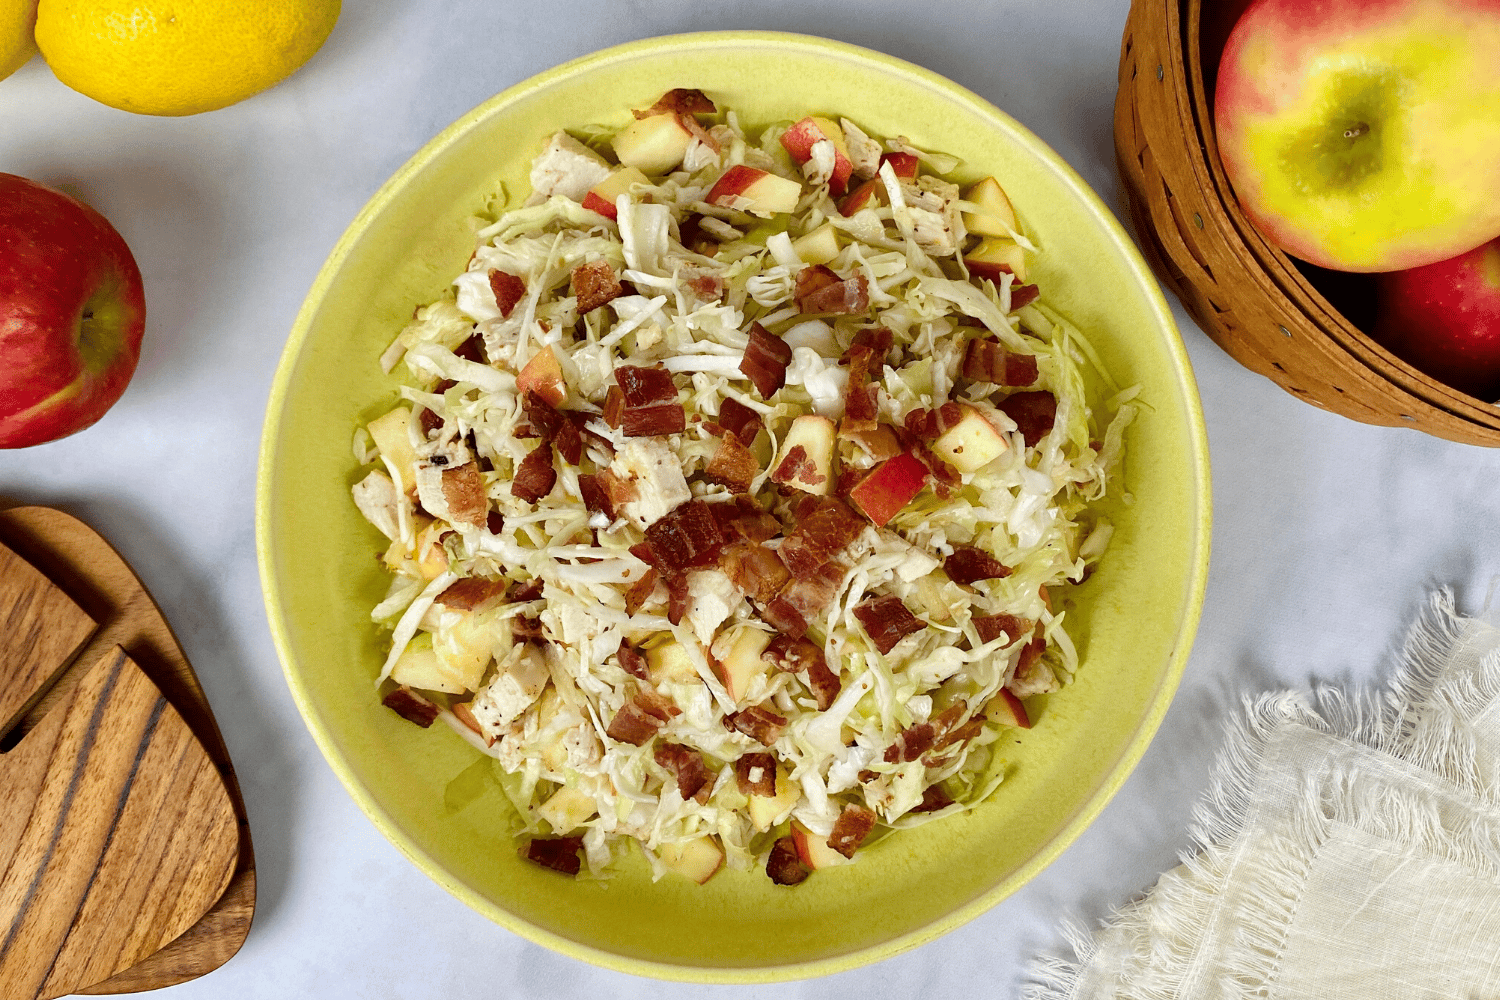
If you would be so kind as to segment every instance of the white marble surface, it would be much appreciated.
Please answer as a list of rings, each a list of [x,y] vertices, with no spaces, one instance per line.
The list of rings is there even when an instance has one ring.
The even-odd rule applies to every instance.
[[[121,549],[165,609],[209,693],[242,779],[255,837],[261,887],[256,922],[243,952],[218,972],[161,994],[173,998],[587,997],[1013,995],[1036,951],[1057,946],[1062,916],[1096,917],[1152,883],[1184,841],[1190,806],[1206,783],[1224,706],[1239,694],[1292,683],[1378,683],[1406,627],[1434,586],[1454,587],[1462,610],[1475,611],[1500,568],[1500,453],[1446,443],[1406,430],[1368,428],[1304,405],[1226,357],[1178,310],[1177,317],[1200,383],[1212,451],[1216,511],[1213,562],[1202,623],[1183,687],[1146,759],[1092,828],[1041,876],[982,917],[931,944],[869,968],[787,986],[710,988],[662,984],[601,970],[527,943],[463,907],[400,856],[354,806],[308,736],[288,694],[267,627],[254,556],[253,511],[256,459],[266,394],[290,324],[317,269],[349,221],[388,175],[443,126],[499,90],[557,63],[618,42],[692,29],[769,28],[829,36],[915,61],[974,89],[1038,133],[1120,211],[1110,125],[1125,0],[1006,0],[990,3],[577,0],[564,13],[489,0],[351,0],[326,48],[285,85],[224,111],[183,119],[140,118],[93,103],[60,85],[37,59],[0,85],[0,169],[73,189],[110,217],[132,246],[146,278],[151,322],[139,370],[125,398],[92,430],[57,443],[0,455],[0,497],[59,506],[89,521]]]

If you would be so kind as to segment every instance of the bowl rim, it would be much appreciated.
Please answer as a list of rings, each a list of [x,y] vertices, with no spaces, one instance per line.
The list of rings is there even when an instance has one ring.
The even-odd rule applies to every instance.
[[[475,106],[426,143],[386,180],[350,223],[319,270],[295,319],[269,391],[258,460],[255,512],[257,558],[269,626],[286,681],[306,728],[349,795],[388,841],[437,884],[477,912],[527,940],[591,964],[634,975],[682,982],[744,984],[777,982],[821,976],[870,964],[916,948],[974,919],[1006,898],[1056,860],[1100,814],[1140,761],[1166,714],[1184,673],[1202,611],[1211,547],[1212,501],[1207,434],[1194,374],[1167,300],[1141,252],[1112,211],[1067,162],[1025,126],[981,96],[938,73],[886,53],[820,36],[767,30],[723,30],[655,36],[615,45],[566,61],[511,86]],[[1171,372],[1186,403],[1186,437],[1192,458],[1191,479],[1197,503],[1189,528],[1195,533],[1185,604],[1176,625],[1176,639],[1156,698],[1107,775],[1043,849],[987,891],[928,924],[868,946],[809,961],[748,967],[717,968],[638,959],[583,943],[525,922],[449,875],[436,860],[402,832],[398,823],[357,780],[312,706],[309,692],[291,665],[295,659],[284,614],[271,544],[271,481],[282,416],[295,368],[327,293],[357,243],[411,178],[501,107],[589,69],[679,46],[736,46],[769,43],[864,63],[970,106],[1025,146],[1084,204],[1137,279],[1162,332]]]

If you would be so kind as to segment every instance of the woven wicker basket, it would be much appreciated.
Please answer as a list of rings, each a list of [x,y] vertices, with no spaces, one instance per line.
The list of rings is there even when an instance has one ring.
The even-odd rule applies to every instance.
[[[1357,329],[1283,252],[1267,242],[1240,210],[1223,169],[1211,125],[1211,79],[1227,29],[1219,22],[1238,5],[1212,0],[1206,13],[1200,0],[1133,0],[1123,39],[1114,125],[1117,155],[1138,237],[1154,270],[1203,329],[1232,357],[1309,403],[1365,423],[1413,427],[1439,437],[1472,444],[1500,447],[1500,408],[1444,386],[1401,361]]]

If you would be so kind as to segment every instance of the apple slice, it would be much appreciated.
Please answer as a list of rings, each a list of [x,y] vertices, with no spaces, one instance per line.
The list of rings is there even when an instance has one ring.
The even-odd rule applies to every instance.
[[[739,164],[731,167],[722,174],[705,197],[705,201],[711,204],[743,211],[767,218],[778,213],[789,213],[795,210],[802,193],[802,186],[800,182],[779,176],[760,169]]]
[[[794,820],[791,825],[791,833],[798,856],[809,869],[816,870],[850,863],[848,859],[827,844],[827,838],[816,835]]]
[[[918,176],[920,164],[920,159],[916,154],[901,152],[890,152],[882,155],[881,162],[890,164],[898,180],[909,182],[914,182]]]
[[[492,657],[491,617],[467,612],[459,612],[460,617],[454,624],[440,626],[433,637],[433,650],[446,672],[468,690],[477,690]],[[450,614],[444,614],[443,618],[447,620]]]
[[[613,137],[611,144],[621,165],[636,168],[648,174],[664,174],[679,166],[694,136],[675,113],[665,113],[634,120]]]
[[[458,675],[441,660],[434,649],[431,634],[422,632],[412,639],[393,666],[390,677],[399,684],[423,690],[457,694],[467,692],[466,678]]]
[[[653,684],[659,685],[665,683],[688,683],[701,679],[690,657],[681,644],[674,639],[644,650],[648,673]]]
[[[990,237],[985,239],[973,250],[964,256],[964,262],[972,275],[1000,284],[1002,273],[1011,273],[1018,284],[1026,280],[1024,249],[1012,239],[1001,237]]]
[[[689,878],[701,885],[713,877],[722,867],[725,855],[722,849],[711,836],[702,836],[691,840],[661,844],[657,855],[665,867]]]
[[[980,469],[1008,449],[1007,440],[980,411],[970,406],[963,406],[961,419],[933,442],[931,451],[961,472],[970,473]]]
[[[784,818],[801,798],[801,787],[799,783],[793,783],[783,770],[778,766],[775,781],[776,795],[768,796],[752,794],[748,797],[748,813],[757,830],[763,832],[768,831]]]
[[[975,212],[964,212],[963,217],[966,228],[970,233],[982,236],[1009,238],[1010,234],[1017,231],[1017,220],[1011,203],[996,179],[992,176],[979,181],[965,193],[964,198],[978,206],[979,210]]]
[[[612,219],[617,218],[616,200],[620,195],[629,193],[631,186],[635,184],[649,184],[649,180],[639,168],[632,166],[622,166],[611,172],[609,176],[589,190],[581,201],[582,206]]]
[[[410,494],[415,488],[415,452],[410,442],[407,429],[411,414],[410,406],[398,406],[367,425],[367,429],[381,455],[390,461],[401,480],[398,485],[403,493]]]
[[[597,812],[597,804],[593,797],[571,787],[562,786],[547,801],[537,807],[537,814],[551,826],[554,833],[560,835],[568,833],[578,828]]]
[[[835,227],[830,222],[823,225],[792,241],[792,247],[802,261],[810,265],[826,264],[836,258],[840,252],[840,248]]]
[[[836,435],[836,427],[831,419],[815,414],[805,414],[795,418],[781,444],[770,478],[774,482],[795,487],[813,495],[829,495],[833,484],[832,461]]]
[[[780,138],[781,144],[798,164],[804,164],[813,158],[813,148],[819,141],[828,141],[834,146],[834,167],[829,182],[830,193],[836,196],[843,194],[853,170],[853,165],[842,129],[835,123],[826,118],[809,116],[792,125]]]
[[[894,515],[908,504],[925,486],[928,473],[927,467],[908,451],[896,456],[878,466],[850,491],[849,498],[878,527],[884,526]]]
[[[874,208],[884,203],[884,185],[882,180],[877,177],[862,182],[837,205],[841,214],[848,218],[864,208]]]
[[[1031,722],[1023,702],[1008,690],[1002,688],[984,707],[983,714],[987,720],[1005,725],[1026,729],[1031,729]]]
[[[528,390],[534,392],[549,405],[555,408],[562,405],[567,397],[567,389],[561,365],[551,345],[548,345],[530,359],[516,377],[517,391],[523,395]]]
[[[768,671],[770,664],[761,656],[772,640],[772,635],[759,629],[742,627],[728,643],[724,656],[717,658],[717,670],[731,699],[738,703],[742,702],[754,680]]]

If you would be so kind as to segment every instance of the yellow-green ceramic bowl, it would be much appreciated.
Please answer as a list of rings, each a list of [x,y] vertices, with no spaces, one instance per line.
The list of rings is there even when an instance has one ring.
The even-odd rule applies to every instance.
[[[326,261],[295,324],[271,393],[260,461],[257,512],[259,557],[269,617],[291,690],[314,737],[353,797],[389,839],[449,892],[511,930],[561,952],[627,972],[689,980],[749,982],[814,976],[880,959],[934,938],[983,912],[1041,870],[1097,815],[1148,746],[1180,679],[1199,616],[1208,560],[1210,497],[1204,428],[1189,364],[1160,291],[1121,226],[1072,170],[1028,131],[979,97],[928,71],[881,54],[821,39],[776,33],[726,32],[652,39],[595,53],[519,84],[465,115],[414,156],[366,206]],[[1076,681],[1046,701],[1035,728],[1006,743],[1007,779],[990,802],[969,814],[893,836],[862,853],[856,865],[821,871],[797,888],[776,887],[761,873],[723,872],[702,888],[674,875],[653,884],[638,852],[608,884],[571,880],[520,860],[507,832],[508,806],[497,788],[469,771],[478,755],[449,731],[417,729],[378,703],[372,683],[382,659],[381,638],[367,616],[387,585],[374,557],[379,540],[350,503],[352,430],[393,404],[395,392],[375,360],[417,305],[432,300],[462,268],[473,247],[469,219],[500,190],[524,197],[530,159],[557,128],[619,122],[674,86],[699,87],[754,126],[814,113],[848,116],[876,135],[907,135],[916,145],[959,155],[969,177],[999,176],[1036,244],[1035,277],[1048,301],[1083,329],[1120,385],[1140,384],[1147,407],[1130,432],[1124,481],[1130,502],[1113,505],[1117,532],[1098,573],[1069,598],[1069,615],[1085,657]]]

